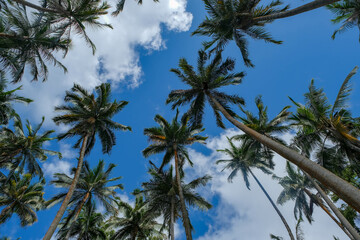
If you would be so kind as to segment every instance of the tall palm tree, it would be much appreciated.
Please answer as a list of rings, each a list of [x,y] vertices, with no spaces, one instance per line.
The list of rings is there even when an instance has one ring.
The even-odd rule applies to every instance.
[[[193,32],[193,35],[197,34],[212,37],[212,41],[204,43],[206,49],[217,43],[214,49],[219,50],[225,47],[228,42],[234,40],[241,52],[245,65],[252,68],[254,66],[248,57],[248,42],[246,39],[246,35],[254,39],[258,39],[277,44],[281,44],[283,41],[274,40],[272,37],[264,28],[266,24],[270,23],[276,19],[288,17],[318,8],[335,2],[340,0],[314,0],[314,1],[296,8],[288,10],[289,6],[280,7],[283,3],[279,0],[275,0],[264,6],[258,6],[261,0],[224,0],[220,1],[216,0],[203,0],[209,16],[199,25],[198,29]]]
[[[342,0],[344,1],[337,2],[327,6],[327,8],[333,12],[336,18],[332,19],[333,24],[334,23],[340,23],[342,24],[340,28],[335,31],[332,36],[333,39],[335,39],[336,34],[357,26],[358,28],[360,25],[360,5],[359,1],[355,0]],[[360,37],[359,40],[360,42]]]
[[[236,115],[229,106],[229,104],[239,104],[243,99],[236,95],[228,95],[217,90],[219,88],[223,86],[236,85],[241,83],[241,73],[233,74],[228,74],[234,68],[234,61],[229,59],[222,63],[221,58],[221,52],[217,53],[213,60],[208,66],[204,66],[207,59],[202,56],[208,56],[203,51],[199,51],[198,70],[196,73],[192,66],[188,64],[185,59],[181,59],[179,65],[181,69],[171,69],[186,84],[192,88],[185,90],[175,90],[171,91],[166,102],[173,103],[172,108],[191,103],[188,112],[192,118],[201,123],[205,105],[205,100],[208,100],[214,111],[218,124],[222,125],[220,112],[235,126],[270,149],[274,151],[300,168],[305,171],[312,177],[318,180],[320,183],[329,188],[355,209],[360,212],[360,190],[356,188],[341,178],[292,149],[268,137],[257,132],[234,118]],[[221,66],[227,66],[227,68],[221,68]]]
[[[253,177],[272,205],[281,219],[288,232],[290,239],[295,240],[292,232],[287,222],[269,195],[260,182],[254,174],[252,168],[259,169],[266,174],[271,174],[270,166],[271,166],[268,162],[267,155],[263,155],[256,149],[252,147],[251,143],[245,142],[247,141],[241,143],[240,147],[236,147],[232,141],[228,138],[230,149],[221,149],[216,151],[224,153],[232,159],[225,160],[220,160],[216,161],[217,164],[224,163],[226,165],[223,170],[227,169],[231,170],[228,180],[230,183],[234,177],[240,172],[241,172],[245,183],[247,188],[250,190],[250,183],[248,178],[249,174]]]
[[[170,239],[175,240],[174,225],[179,216],[180,218],[181,207],[176,179],[173,175],[173,166],[171,165],[168,171],[161,171],[154,165],[148,171],[152,178],[147,182],[142,183],[143,190],[138,193],[144,193],[146,198],[145,202],[148,205],[149,211],[157,211],[162,214],[164,218],[163,227],[168,226],[169,230]],[[194,190],[200,186],[205,186],[211,178],[208,174],[204,176],[193,180],[187,184],[183,182],[184,175],[182,173],[181,178],[182,186],[185,200],[188,206],[196,207],[202,210],[208,210],[213,206],[197,193]]]
[[[45,236],[43,240],[49,240],[53,234],[63,215],[70,201],[79,179],[85,154],[89,154],[95,143],[95,136],[98,135],[101,141],[103,153],[109,153],[116,142],[116,139],[113,130],[131,130],[131,128],[113,121],[111,119],[114,115],[123,109],[129,102],[123,101],[116,101],[110,102],[111,92],[111,87],[109,83],[100,85],[95,88],[97,97],[83,88],[79,85],[75,84],[71,90],[66,92],[65,101],[69,105],[63,105],[55,108],[56,111],[64,112],[64,114],[52,118],[56,124],[64,124],[72,126],[66,133],[60,134],[58,138],[62,139],[76,136],[80,136],[74,147],[80,149],[78,163],[74,177],[68,192],[59,210]]]
[[[48,155],[56,155],[61,159],[61,153],[55,151],[44,149],[44,145],[55,138],[50,137],[54,130],[49,130],[42,133],[39,133],[44,121],[44,116],[42,119],[41,123],[34,127],[33,127],[27,119],[25,126],[27,131],[25,131],[23,124],[19,116],[16,116],[14,120],[14,130],[7,128],[0,129],[0,149],[2,149],[0,156],[0,167],[9,167],[12,174],[16,170],[22,172],[26,166],[27,173],[38,175],[42,178],[43,174],[41,167],[38,162],[38,160],[43,161],[47,160]]]
[[[66,224],[63,225],[57,234],[58,240],[68,239],[68,236],[75,238],[79,240],[108,240],[106,233],[105,226],[105,215],[100,213],[96,212],[96,206],[94,202],[89,201],[81,211],[78,218],[74,223],[66,227]],[[67,216],[64,220],[65,223],[69,220]]]
[[[162,234],[159,230],[161,226],[155,219],[159,216],[156,212],[152,212],[148,210],[142,196],[137,196],[135,201],[135,205],[133,208],[130,204],[123,202],[119,202],[119,210],[123,211],[124,217],[114,216],[108,220],[107,225],[112,228],[117,229],[115,233],[111,236],[111,240],[119,239],[140,240],[145,240],[149,237],[155,235],[162,236]]]
[[[43,14],[35,15],[33,14],[29,17],[25,7],[18,5],[10,6],[1,1],[0,4],[1,9],[0,14],[0,43],[1,47],[0,51],[1,71],[6,71],[11,73],[12,82],[19,82],[21,79],[27,65],[28,65],[34,82],[40,78],[43,82],[48,76],[48,69],[46,62],[61,67],[66,73],[67,69],[63,64],[57,60],[53,53],[60,51],[66,53],[69,47],[70,40],[62,37],[66,29],[53,27],[45,18]]]
[[[118,0],[116,5],[116,9],[112,14],[113,16],[117,16],[121,11],[122,13],[126,0]],[[144,0],[134,0],[140,5],[141,5],[143,1]],[[159,2],[159,0],[152,0],[155,2]]]
[[[94,54],[96,49],[95,45],[85,31],[86,25],[93,28],[102,28],[107,27],[112,28],[111,24],[102,23],[98,21],[99,17],[108,13],[107,10],[111,7],[105,1],[99,0],[70,0],[66,1],[50,0],[42,0],[41,3],[42,7],[24,0],[13,0],[18,3],[35,9],[46,15],[50,23],[54,25],[59,24],[64,31],[64,33],[67,37],[68,40],[70,40],[70,35],[73,29],[75,33],[82,35],[84,38],[87,44],[89,44],[93,51]]]
[[[5,74],[0,71],[0,125],[7,125],[11,117],[13,117],[16,113],[12,106],[12,104],[16,102],[25,103],[29,103],[33,101],[31,99],[20,96],[19,96],[15,93],[20,90],[21,90],[22,86],[20,86],[14,89],[10,90],[6,90],[6,81],[4,76]]]
[[[120,179],[122,177],[110,178],[110,175],[115,165],[111,163],[106,170],[104,160],[100,160],[95,168],[91,169],[88,163],[85,160],[80,177],[68,206],[74,206],[67,216],[67,221],[64,221],[63,226],[64,227],[76,221],[84,205],[91,202],[95,199],[99,201],[105,208],[107,212],[115,214],[117,211],[116,207],[118,199],[116,190],[123,189],[122,184],[107,186],[110,183]],[[60,187],[68,189],[71,185],[73,178],[63,173],[54,173],[55,180],[51,181],[56,187]],[[61,192],[53,197],[51,200],[47,202],[48,208],[58,203],[63,201],[67,194],[67,192]],[[73,169],[73,174],[75,173],[76,169]]]
[[[165,152],[165,154],[161,165],[159,169],[161,171],[165,165],[169,163],[173,157],[175,162],[176,182],[178,187],[183,223],[185,230],[187,240],[191,240],[192,239],[190,222],[185,202],[184,193],[181,184],[181,179],[180,170],[182,165],[183,167],[185,159],[192,165],[191,161],[189,158],[186,146],[197,142],[202,143],[208,138],[198,135],[205,129],[202,129],[201,125],[194,125],[188,126],[189,117],[186,113],[179,122],[178,119],[179,112],[178,109],[176,115],[170,123],[161,116],[157,114],[154,119],[159,125],[159,127],[145,128],[143,133],[148,137],[152,144],[143,150],[143,155],[147,157],[154,154]]]
[[[0,214],[0,224],[10,219],[13,214],[17,214],[20,219],[21,226],[25,226],[30,225],[37,221],[37,216],[35,212],[43,208],[44,199],[43,199],[45,180],[43,178],[39,181],[33,184],[31,183],[32,175],[28,174],[21,175],[17,173],[10,176],[8,180],[4,175],[1,176],[0,185],[1,183],[0,192],[0,206],[6,206],[2,210]]]

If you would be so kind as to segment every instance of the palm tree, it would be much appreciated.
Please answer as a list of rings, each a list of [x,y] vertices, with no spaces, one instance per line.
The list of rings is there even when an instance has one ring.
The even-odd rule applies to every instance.
[[[230,149],[216,150],[224,153],[228,156],[232,158],[228,160],[219,160],[215,162],[218,164],[223,163],[227,164],[226,165],[223,170],[227,169],[231,170],[228,180],[230,183],[234,177],[240,172],[241,172],[245,183],[247,188],[250,190],[250,183],[248,177],[249,173],[250,173],[266,196],[269,201],[274,208],[281,219],[287,230],[289,234],[291,240],[295,240],[291,230],[288,224],[278,208],[260,182],[254,174],[251,169],[255,168],[259,169],[266,174],[271,174],[269,160],[267,155],[264,155],[256,149],[252,147],[251,143],[245,142],[247,141],[241,143],[240,147],[236,147],[232,141],[228,138]]]
[[[138,193],[144,193],[146,198],[145,203],[148,205],[149,211],[157,211],[163,215],[164,217],[163,227],[168,226],[169,230],[170,239],[175,240],[174,225],[181,211],[181,207],[176,179],[173,175],[173,166],[171,165],[168,171],[161,171],[154,165],[148,171],[152,178],[149,181],[142,184],[143,190]],[[186,203],[190,206],[196,207],[202,210],[208,210],[213,206],[199,195],[194,190],[201,185],[204,187],[211,178],[208,174],[200,178],[197,178],[187,184],[183,183],[184,174],[181,175],[183,193]]]
[[[202,56],[208,56],[203,51],[199,51],[198,72],[195,72],[192,66],[188,64],[185,59],[181,59],[179,65],[181,69],[171,69],[183,82],[190,85],[191,89],[183,90],[171,90],[166,103],[173,103],[172,108],[191,103],[188,112],[192,118],[201,123],[205,105],[207,99],[214,110],[218,125],[223,126],[221,119],[220,112],[235,126],[242,131],[291,162],[298,166],[301,169],[305,171],[312,177],[318,180],[320,183],[329,188],[355,209],[360,212],[360,190],[356,188],[344,180],[299,153],[248,127],[234,118],[236,115],[227,104],[231,103],[239,104],[241,98],[236,95],[228,95],[216,90],[223,86],[236,85],[241,83],[241,73],[235,74],[227,74],[234,68],[234,61],[229,59],[222,63],[221,58],[221,52],[217,53],[213,60],[207,67],[203,66],[206,59]],[[226,68],[221,68],[221,66],[229,66]]]
[[[301,223],[303,221],[302,218],[298,218],[300,219],[298,220],[295,228],[296,232],[296,240],[305,240],[304,235],[304,233],[302,229],[301,228],[300,222]],[[282,237],[271,234],[270,233],[270,238],[276,240],[284,240],[284,238]]]
[[[0,148],[2,151],[0,154],[0,167],[10,167],[11,174],[16,171],[23,172],[26,165],[27,172],[33,175],[37,175],[41,178],[43,177],[43,173],[41,167],[38,162],[38,160],[43,161],[47,160],[48,155],[56,155],[61,159],[61,153],[55,151],[44,149],[43,145],[54,139],[49,136],[55,131],[49,130],[39,134],[39,132],[44,122],[44,116],[42,119],[41,123],[34,127],[33,127],[27,119],[25,126],[27,131],[26,133],[22,122],[19,116],[16,116],[14,120],[14,131],[8,128],[4,128],[0,130]]]
[[[214,50],[219,50],[224,48],[229,41],[234,40],[241,52],[245,65],[252,68],[254,66],[248,57],[248,42],[246,39],[246,35],[254,39],[258,39],[277,44],[281,44],[283,41],[274,40],[272,37],[264,28],[266,24],[270,23],[276,19],[288,17],[318,8],[335,2],[340,0],[315,0],[312,2],[301,6],[294,9],[288,10],[288,6],[280,7],[283,3],[279,0],[275,0],[264,6],[258,6],[261,0],[224,0],[220,1],[216,0],[203,0],[209,16],[205,19],[193,33],[193,35],[197,34],[212,37],[212,41],[204,43],[205,49],[209,48],[216,43]]]
[[[173,157],[175,162],[176,182],[178,187],[183,223],[185,230],[187,240],[192,240],[190,222],[185,202],[184,193],[181,184],[180,170],[186,159],[192,165],[191,161],[189,158],[186,146],[197,142],[202,143],[208,138],[197,134],[205,130],[199,125],[194,125],[188,126],[189,117],[186,113],[178,123],[178,119],[179,112],[177,109],[177,112],[171,123],[167,122],[161,115],[156,115],[154,119],[159,125],[159,127],[146,128],[143,133],[148,137],[152,144],[142,151],[145,157],[162,152],[166,152],[159,170],[161,171],[166,164],[168,164]]]
[[[62,38],[65,31],[63,28],[56,28],[52,27],[42,14],[36,15],[32,14],[29,18],[25,7],[16,5],[12,7],[0,2],[1,11],[0,28],[0,44],[2,47],[0,51],[0,60],[2,64],[1,71],[7,71],[11,73],[12,82],[19,82],[25,70],[26,65],[30,67],[30,72],[33,77],[33,82],[41,78],[42,82],[46,80],[48,76],[48,68],[45,62],[49,62],[54,65],[60,67],[66,72],[66,67],[60,62],[56,58],[52,53],[60,51],[67,52],[71,40]]]
[[[37,221],[37,216],[35,212],[43,208],[44,199],[43,199],[45,180],[43,178],[39,181],[31,185],[32,174],[27,174],[21,175],[17,173],[7,178],[2,174],[0,182],[1,183],[0,192],[0,206],[6,206],[2,210],[0,214],[0,224],[10,219],[13,214],[17,214],[20,219],[21,226],[25,226],[30,225]]]
[[[116,142],[116,139],[113,130],[131,130],[131,128],[113,121],[111,119],[114,115],[123,109],[129,102],[123,101],[116,101],[110,102],[111,92],[111,86],[108,84],[102,84],[96,87],[95,90],[98,96],[95,99],[95,95],[90,93],[79,85],[75,84],[71,90],[66,92],[65,101],[70,104],[61,106],[55,108],[55,110],[64,112],[64,114],[54,117],[53,119],[56,124],[64,124],[72,126],[66,133],[60,134],[58,138],[62,139],[76,136],[80,136],[74,147],[78,149],[81,145],[77,168],[72,182],[68,192],[59,210],[47,232],[43,240],[49,240],[54,232],[64,213],[76,187],[82,168],[84,156],[89,154],[95,143],[95,136],[97,133],[101,141],[103,153],[109,153]]]
[[[151,236],[162,236],[161,232],[158,230],[161,226],[155,219],[159,216],[157,213],[149,211],[148,210],[142,196],[137,196],[135,201],[135,205],[133,208],[130,204],[123,202],[119,202],[119,209],[123,212],[124,216],[122,217],[114,216],[109,219],[107,223],[108,227],[118,229],[110,239],[114,240],[117,239],[144,240]]]
[[[42,7],[31,3],[24,0],[13,0],[18,3],[35,9],[46,15],[50,23],[54,25],[59,24],[64,31],[65,35],[67,35],[67,39],[70,40],[70,34],[73,29],[77,34],[81,34],[84,38],[87,44],[89,44],[94,54],[96,49],[95,44],[91,40],[87,34],[85,30],[85,26],[87,25],[93,28],[102,28],[107,27],[112,28],[111,24],[102,23],[98,21],[99,17],[108,13],[107,10],[111,7],[107,3],[101,0],[71,0],[67,1],[47,0],[42,0]]]
[[[117,211],[116,207],[118,199],[116,189],[123,189],[122,183],[110,186],[106,185],[110,183],[121,179],[121,177],[109,178],[112,171],[115,166],[114,164],[110,164],[106,170],[104,160],[100,160],[95,168],[91,169],[88,163],[85,160],[80,177],[68,206],[74,205],[73,210],[68,213],[67,220],[63,224],[63,228],[76,221],[84,205],[91,202],[92,202],[95,197],[105,208],[107,212],[115,214]],[[61,173],[54,174],[55,180],[51,181],[56,187],[69,188],[73,180],[73,178]],[[64,200],[68,192],[62,192],[53,197],[50,201],[47,202],[48,208]],[[76,169],[73,169],[73,174],[75,173]]]
[[[12,117],[17,114],[16,113],[12,106],[12,103],[18,102],[23,103],[29,103],[33,101],[31,99],[16,95],[16,91],[21,90],[22,86],[20,86],[14,89],[6,91],[6,81],[4,77],[4,75],[0,70],[0,125],[7,125],[11,117]]]
[[[359,1],[355,0],[342,0],[344,1],[337,2],[327,6],[327,8],[333,12],[336,18],[332,19],[333,24],[334,23],[342,23],[341,27],[334,32],[331,39],[335,39],[336,34],[357,26],[359,27],[360,25],[360,5]],[[359,40],[360,42],[360,37]]]
[[[273,119],[269,120],[267,109],[264,105],[261,96],[255,97],[255,104],[258,108],[258,112],[257,116],[250,112],[240,107],[241,111],[246,115],[246,118],[240,116],[239,118],[245,125],[253,129],[259,133],[264,135],[272,139],[285,145],[287,144],[277,135],[284,133],[289,130],[289,126],[285,124],[289,117],[291,113],[287,111],[291,106],[284,107]],[[231,137],[232,140],[239,140],[244,141],[251,145],[251,148],[255,149],[265,155],[269,162],[270,167],[273,168],[273,153],[270,149],[259,142],[255,140],[246,134],[242,134]]]
[[[117,16],[121,11],[122,13],[126,0],[118,0],[117,4],[116,5],[116,9],[112,14],[113,16]],[[143,1],[144,0],[134,0],[140,5],[141,5]],[[152,0],[155,2],[159,2],[159,0]]]
[[[108,239],[106,234],[105,225],[105,216],[102,214],[95,211],[96,209],[95,203],[88,201],[84,208],[83,207],[81,211],[78,218],[74,223],[67,227],[66,228],[66,224],[69,220],[70,215],[64,219],[65,224],[62,227],[57,234],[58,239],[68,239],[68,236],[75,238],[79,240],[104,240]]]

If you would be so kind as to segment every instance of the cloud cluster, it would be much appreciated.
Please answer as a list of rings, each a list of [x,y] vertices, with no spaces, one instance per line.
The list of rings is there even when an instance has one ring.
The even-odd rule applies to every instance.
[[[216,195],[219,199],[218,204],[210,217],[212,225],[209,223],[208,230],[204,235],[198,238],[198,240],[216,240],[220,239],[233,240],[245,239],[249,240],[270,239],[270,233],[281,236],[285,239],[289,238],[285,228],[279,217],[255,181],[249,175],[251,192],[247,189],[241,175],[234,178],[232,184],[227,181],[229,171],[221,171],[224,166],[216,166],[215,161],[221,159],[230,159],[225,155],[215,150],[220,149],[228,148],[228,142],[226,136],[230,137],[242,132],[235,130],[228,130],[219,136],[210,138],[206,146],[211,152],[208,156],[194,150],[190,151],[191,158],[194,162],[194,168],[186,168],[189,178],[209,174],[213,176],[212,182],[202,192],[208,200],[212,196]],[[302,222],[302,228],[305,234],[305,239],[309,240],[328,239],[333,239],[332,235],[340,237],[340,239],[347,239],[346,235],[342,232],[336,224],[319,208],[315,207],[314,216],[315,222],[311,225],[306,222]],[[253,171],[274,201],[276,201],[282,188],[274,179],[257,170]],[[293,214],[294,202],[289,202],[282,206],[278,206],[295,234],[295,229],[296,221]],[[285,160],[276,154],[274,160],[276,164],[274,173],[279,176],[285,176]],[[286,135],[284,140],[289,140],[291,136]]]
[[[27,91],[22,94],[36,101],[31,104],[31,108],[19,106],[21,112],[26,113],[37,120],[37,119],[44,115],[47,117],[46,125],[50,125],[53,112],[54,106],[61,104],[66,90],[70,89],[74,82],[78,83],[87,88],[91,89],[100,83],[109,81],[116,85],[125,86],[125,88],[137,88],[141,83],[142,72],[139,57],[139,52],[137,48],[139,46],[150,51],[165,49],[165,40],[162,38],[161,33],[163,26],[172,31],[185,31],[189,30],[192,20],[192,14],[186,11],[186,0],[163,0],[158,3],[151,1],[144,1],[143,5],[138,6],[135,1],[130,0],[126,2],[124,11],[117,17],[113,17],[109,15],[104,16],[100,21],[110,23],[114,29],[105,28],[103,29],[93,29],[89,27],[86,29],[90,37],[97,46],[97,50],[95,56],[92,55],[92,51],[80,36],[73,36],[73,45],[67,56],[62,61],[68,69],[68,73],[64,74],[60,69],[52,67],[49,70],[50,73],[48,81],[44,83],[29,82],[30,77],[26,76],[22,83]],[[115,6],[116,0],[108,1],[111,6]]]

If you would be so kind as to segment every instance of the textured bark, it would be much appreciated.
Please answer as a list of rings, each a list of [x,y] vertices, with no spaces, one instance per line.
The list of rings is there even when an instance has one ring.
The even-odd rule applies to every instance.
[[[186,207],[182,189],[181,184],[181,182],[179,170],[179,163],[177,151],[175,146],[175,153],[174,151],[175,159],[175,165],[176,177],[179,193],[180,203],[182,212],[182,216],[183,224],[185,229],[186,237],[187,240],[192,240],[191,228],[187,210]]]
[[[360,212],[360,190],[356,188],[352,185],[326,169],[295,151],[277,142],[270,138],[263,135],[248,127],[234,118],[210,95],[208,95],[211,100],[221,113],[235,126],[253,138],[274,151],[297,166],[301,169],[306,172],[312,177],[316,179],[321,183],[339,196],[343,200],[357,211]]]
[[[269,200],[271,204],[274,208],[281,219],[287,230],[290,238],[291,240],[295,240],[294,236],[286,220],[283,216],[282,214],[267,192],[264,188],[260,182],[250,169],[249,170],[249,171],[259,186],[266,196],[268,200]]]
[[[360,240],[360,236],[358,232],[356,230],[348,221],[343,215],[340,211],[335,205],[329,198],[322,188],[316,183],[316,181],[307,174],[305,173],[321,196],[328,205],[333,212],[337,217],[343,226],[345,227],[355,240]]]
[[[257,22],[262,21],[272,20],[289,17],[303,13],[309,11],[328,5],[336,2],[340,0],[314,0],[314,1],[303,5],[298,7],[284,12],[272,14],[271,15],[258,17],[253,19],[253,21]]]
[[[86,135],[83,140],[78,161],[78,165],[76,170],[75,175],[68,192],[61,206],[54,219],[44,237],[43,240],[50,240],[57,227],[60,222],[63,215],[70,201],[74,191],[80,175],[83,163],[86,147],[88,139],[88,135]]]

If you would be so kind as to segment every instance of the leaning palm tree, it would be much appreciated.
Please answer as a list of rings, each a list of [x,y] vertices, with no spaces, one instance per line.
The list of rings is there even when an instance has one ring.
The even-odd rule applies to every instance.
[[[119,229],[109,238],[112,240],[118,239],[141,240],[145,240],[152,236],[164,236],[159,230],[161,225],[157,223],[156,219],[159,215],[155,212],[148,211],[148,210],[142,196],[137,196],[135,201],[135,205],[133,208],[130,204],[123,202],[119,202],[119,210],[123,211],[124,217],[114,216],[108,220],[107,225],[110,228]]]
[[[181,184],[181,178],[180,171],[186,160],[192,165],[192,163],[189,158],[186,146],[197,142],[202,143],[208,138],[198,135],[203,130],[200,125],[194,125],[188,126],[189,117],[186,113],[179,122],[178,119],[179,112],[178,110],[175,117],[170,123],[161,116],[157,114],[154,119],[159,125],[159,127],[146,128],[143,133],[148,137],[152,144],[143,150],[143,155],[147,157],[154,154],[165,152],[165,154],[161,166],[159,167],[159,171],[174,158],[175,164],[175,170],[176,182],[178,187],[183,224],[185,229],[187,240],[191,240],[192,239],[190,222],[185,202],[184,193]]]
[[[63,51],[65,54],[69,47],[70,41],[62,37],[65,32],[64,28],[55,28],[45,19],[44,15],[30,15],[29,17],[25,7],[20,5],[10,6],[0,1],[1,12],[0,10],[0,57],[1,67],[0,71],[9,72],[13,82],[20,82],[26,67],[28,65],[34,82],[39,79],[43,81],[47,79],[48,75],[48,69],[46,62],[60,67],[66,72],[66,67],[55,58],[54,52]]]
[[[111,87],[109,83],[100,85],[95,88],[97,97],[83,88],[79,85],[75,84],[71,90],[66,92],[65,101],[68,105],[59,106],[54,109],[65,113],[55,117],[53,119],[56,124],[64,124],[72,126],[67,132],[59,135],[58,138],[61,139],[78,136],[79,138],[74,147],[80,149],[77,168],[72,182],[68,192],[59,210],[45,236],[43,240],[49,240],[53,234],[63,215],[70,201],[80,176],[85,154],[89,154],[95,143],[95,136],[98,135],[101,141],[103,153],[109,153],[116,142],[116,139],[113,130],[131,130],[131,128],[113,121],[111,119],[114,115],[123,109],[129,102],[123,101],[116,101],[110,102],[111,92]]]
[[[32,175],[28,174],[21,175],[17,173],[11,176],[7,179],[2,174],[0,181],[1,186],[0,189],[0,206],[6,206],[2,210],[0,214],[0,224],[1,224],[10,219],[13,214],[17,214],[20,219],[21,226],[25,226],[30,225],[37,221],[37,216],[35,212],[43,208],[44,199],[43,198],[44,191],[45,179],[41,179],[41,180],[33,184],[31,183]]]
[[[12,117],[17,114],[13,108],[12,104],[16,102],[25,103],[29,103],[33,101],[31,99],[20,96],[19,96],[15,93],[20,90],[21,90],[22,86],[20,86],[14,89],[10,90],[6,90],[6,81],[3,73],[0,70],[0,125],[7,125],[11,117]]]
[[[221,57],[221,52],[218,52],[211,63],[205,67],[205,61],[209,58],[205,52],[199,51],[198,69],[197,73],[192,66],[188,64],[185,59],[181,59],[179,65],[181,69],[171,69],[185,84],[190,85],[191,88],[186,90],[171,90],[166,103],[173,103],[172,108],[190,103],[190,108],[188,112],[193,120],[201,123],[204,112],[205,104],[206,99],[214,110],[218,125],[224,127],[221,118],[220,112],[235,126],[251,137],[296,165],[325,186],[331,189],[343,200],[360,212],[360,190],[356,188],[344,180],[292,149],[287,147],[268,137],[257,132],[235,119],[236,115],[231,109],[229,104],[238,104],[242,102],[242,98],[237,95],[229,95],[219,91],[217,89],[224,86],[235,85],[241,83],[242,73],[232,74],[228,73],[234,69],[234,60],[228,59],[222,64]]]
[[[81,211],[78,218],[74,223],[67,227],[65,223],[59,231],[57,235],[57,239],[62,240],[68,239],[69,236],[73,239],[84,240],[108,240],[106,233],[105,224],[105,217],[102,213],[96,212],[96,206],[94,202],[89,201]],[[64,219],[64,222],[68,221],[69,216]]]
[[[41,179],[43,176],[43,172],[37,160],[44,161],[48,159],[48,155],[56,155],[61,159],[61,153],[43,148],[45,144],[54,139],[50,135],[55,131],[50,130],[40,133],[40,130],[44,122],[44,116],[42,119],[41,123],[34,127],[33,127],[27,119],[25,129],[20,117],[16,116],[14,120],[14,130],[7,128],[0,129],[0,149],[2,150],[0,154],[0,167],[2,168],[6,167],[10,169],[11,174],[17,171],[22,172],[26,168],[27,172],[33,175],[38,175]]]
[[[148,171],[152,178],[149,181],[142,184],[143,190],[138,193],[145,193],[145,201],[150,211],[157,211],[164,216],[163,229],[166,225],[169,229],[170,240],[174,240],[175,238],[174,225],[176,221],[180,216],[181,211],[181,207],[176,179],[173,175],[173,169],[172,164],[168,171],[161,171],[154,165]],[[194,190],[200,186],[205,186],[211,177],[207,175],[203,177],[197,178],[187,184],[183,182],[184,174],[181,175],[183,193],[186,202],[188,206],[192,206],[204,210],[210,209],[213,206],[209,203],[197,193]]]
[[[116,190],[123,189],[122,184],[118,184],[107,186],[110,183],[120,179],[122,177],[110,178],[110,175],[115,165],[111,163],[106,170],[104,160],[100,160],[95,168],[91,169],[88,163],[85,160],[80,177],[68,206],[74,206],[72,210],[68,213],[67,220],[62,223],[63,228],[76,221],[84,205],[91,202],[95,199],[105,207],[106,212],[115,214],[117,211],[116,207],[118,199]],[[51,181],[56,187],[69,188],[74,178],[62,173],[54,173],[55,180]],[[61,192],[53,197],[52,199],[47,202],[47,207],[50,207],[58,203],[63,201],[67,194],[67,192]],[[74,167],[72,174],[74,174],[76,170]]]
[[[338,29],[333,33],[332,38],[334,40],[337,33],[341,33],[351,28],[356,27],[360,27],[360,5],[359,1],[355,0],[342,0],[344,1],[337,2],[327,6],[327,8],[333,12],[336,18],[332,19],[333,24],[334,23],[340,23],[342,24],[339,29]],[[359,40],[360,42],[360,37]]]
[[[288,10],[288,6],[280,7],[283,3],[279,0],[275,0],[264,6],[258,6],[261,0],[224,0],[220,1],[216,0],[203,0],[209,16],[199,25],[198,29],[193,32],[193,35],[197,34],[212,37],[211,41],[204,44],[207,49],[216,43],[215,50],[219,50],[225,47],[229,41],[234,40],[241,52],[245,65],[250,67],[254,66],[248,57],[248,42],[246,39],[247,36],[254,39],[258,39],[277,44],[281,44],[283,41],[274,40],[272,37],[264,28],[266,24],[270,23],[276,19],[288,17],[292,16],[321,7],[335,2],[340,0],[315,0],[312,2],[290,10]]]
[[[94,54],[96,49],[95,45],[89,37],[86,31],[86,26],[93,28],[102,28],[107,27],[112,28],[111,24],[102,23],[98,21],[99,17],[108,13],[107,10],[111,7],[107,2],[100,0],[70,0],[66,1],[50,0],[41,0],[41,6],[36,5],[30,2],[23,0],[15,0],[13,1],[31,8],[35,9],[40,12],[40,16],[44,14],[47,18],[48,22],[53,25],[58,25],[65,31],[63,32],[66,36],[66,39],[70,40],[70,35],[72,31],[81,35],[85,39],[86,43],[90,45]]]
[[[352,239],[359,239],[359,235],[356,234],[356,230],[352,229],[349,232],[346,228],[352,225],[349,223],[341,224],[343,218],[339,218],[341,222],[336,219],[327,208],[322,200],[318,194],[313,194],[310,189],[314,188],[313,181],[299,170],[296,171],[291,165],[288,161],[286,167],[287,176],[281,178],[274,175],[273,178],[279,181],[279,184],[284,188],[277,199],[277,203],[283,204],[289,200],[295,200],[294,213],[294,217],[298,220],[302,219],[303,213],[310,223],[312,222],[313,205],[315,204],[323,209],[328,216]]]
[[[271,174],[270,165],[268,162],[267,155],[264,155],[255,148],[252,147],[251,143],[245,141],[241,143],[240,147],[236,147],[232,141],[228,138],[230,149],[216,150],[224,153],[232,159],[220,160],[216,161],[217,164],[224,163],[226,165],[223,170],[227,169],[231,170],[228,180],[230,183],[236,175],[241,172],[246,186],[250,191],[250,183],[248,177],[249,173],[253,177],[270,202],[281,219],[288,232],[290,239],[295,240],[294,236],[287,222],[269,195],[260,182],[254,174],[252,169],[259,169],[266,174]]]

